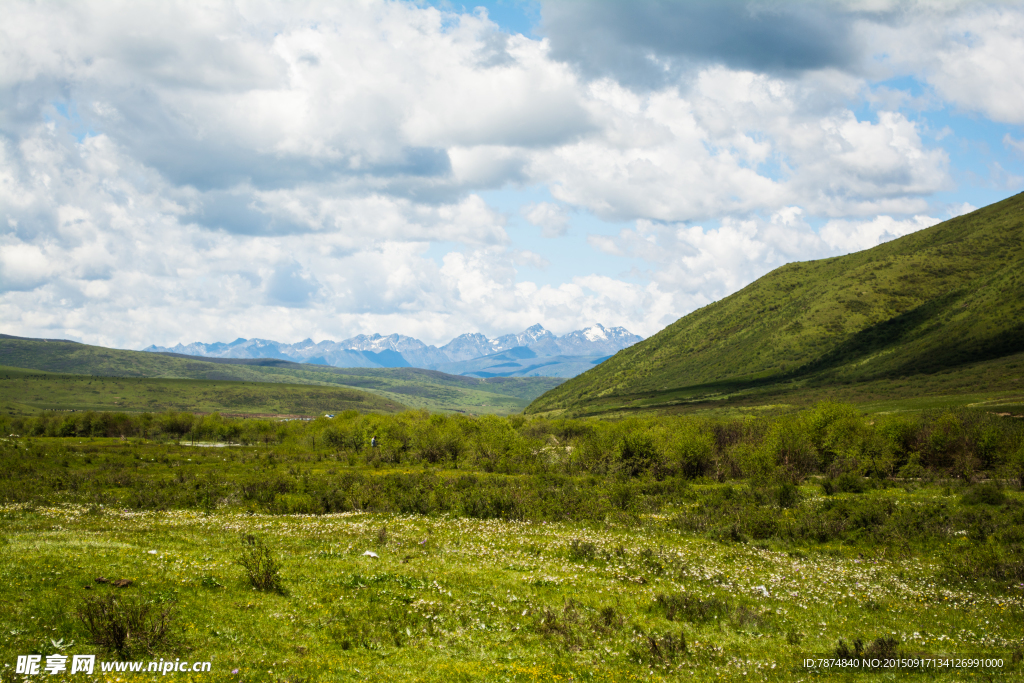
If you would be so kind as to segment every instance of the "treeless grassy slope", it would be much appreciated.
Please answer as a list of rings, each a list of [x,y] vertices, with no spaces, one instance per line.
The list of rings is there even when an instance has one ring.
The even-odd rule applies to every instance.
[[[986,362],[1024,351],[1024,193],[1003,201],[865,251],[845,256],[784,265],[729,297],[687,315],[654,336],[615,355],[606,362],[544,394],[528,407],[527,412],[599,412],[660,394],[733,392],[788,383],[815,386],[920,377]]]

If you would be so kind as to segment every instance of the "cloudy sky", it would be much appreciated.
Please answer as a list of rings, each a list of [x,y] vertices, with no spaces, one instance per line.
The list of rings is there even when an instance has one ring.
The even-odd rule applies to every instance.
[[[784,263],[861,250],[1020,192],[1024,182],[1024,3],[880,0],[727,2],[698,0],[425,2],[113,2],[5,2],[0,37],[0,332],[124,347],[258,337],[290,342],[398,332],[440,344],[463,332],[509,333],[539,322],[558,334],[598,322],[648,336],[688,312],[729,294]]]

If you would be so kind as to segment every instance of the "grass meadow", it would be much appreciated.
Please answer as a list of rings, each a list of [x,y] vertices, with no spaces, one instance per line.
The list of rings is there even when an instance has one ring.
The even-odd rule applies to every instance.
[[[191,446],[179,415],[153,416],[143,436],[45,435],[61,430],[130,430],[132,423],[109,415],[34,417],[6,425],[27,433],[0,441],[0,680],[85,680],[81,674],[14,674],[17,655],[95,654],[100,661],[211,661],[210,673],[96,673],[90,680],[304,681],[1019,680],[1024,677],[1024,503],[1018,466],[1021,420],[967,412],[943,412],[886,422],[832,404],[784,418],[723,422],[663,418],[615,423],[554,422],[416,414],[344,416],[341,422],[282,423],[276,432],[261,432],[246,421],[216,423],[235,437]],[[804,667],[804,659],[823,656],[845,662],[918,656],[1000,660],[1002,667],[872,671]],[[887,451],[873,438],[895,434]]]

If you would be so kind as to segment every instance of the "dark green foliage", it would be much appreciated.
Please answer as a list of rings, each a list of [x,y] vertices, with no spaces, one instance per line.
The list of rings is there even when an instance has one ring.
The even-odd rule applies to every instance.
[[[596,547],[594,543],[587,541],[583,541],[579,539],[572,539],[567,549],[567,556],[570,560],[579,562],[593,559],[596,553]]]
[[[953,581],[974,581],[980,579],[987,579],[999,582],[1024,582],[1024,548],[1019,542],[1007,545],[1003,545],[993,542],[978,542],[952,549],[946,552],[943,570],[947,579]]]
[[[659,463],[661,454],[653,436],[648,432],[637,429],[624,434],[619,446],[618,459],[622,467],[622,471],[631,476],[636,476],[648,471]]]
[[[851,649],[841,638],[833,656],[837,659],[847,661],[869,659],[884,659],[899,656],[899,641],[891,636],[880,636],[874,640],[865,648],[863,640],[859,638],[854,638]]]
[[[831,495],[835,493],[863,493],[868,486],[863,477],[848,472],[840,475],[838,477],[825,479],[822,483],[822,489],[826,495]]]
[[[792,508],[798,505],[801,498],[799,490],[797,486],[790,482],[783,482],[776,490],[775,495],[776,501],[780,508]]]
[[[565,649],[574,651],[584,649],[589,645],[590,635],[585,610],[574,601],[569,599],[560,610],[545,606],[537,615],[535,627],[538,633],[558,641]]]
[[[669,447],[673,458],[669,465],[685,477],[691,479],[701,477],[709,474],[713,471],[715,464],[716,438],[715,428],[720,426],[702,421],[694,420],[689,420],[679,424],[674,431],[675,437]]]
[[[240,553],[236,561],[245,571],[249,581],[253,588],[257,590],[275,592],[283,592],[283,586],[280,574],[280,565],[271,551],[260,538],[250,534],[242,537]]]
[[[702,623],[723,618],[729,613],[730,607],[726,601],[713,597],[702,599],[688,593],[662,593],[655,596],[654,601],[654,607],[670,621],[680,621],[694,623]]]
[[[647,654],[651,660],[662,662],[674,662],[677,658],[686,654],[687,648],[685,635],[682,631],[677,634],[667,633],[660,635],[654,633],[645,635],[645,643],[647,647]]]
[[[162,607],[140,598],[115,594],[86,598],[78,610],[78,616],[87,631],[91,643],[106,648],[123,661],[162,651],[175,645],[174,616],[171,608],[167,606]]]
[[[966,505],[977,505],[981,504],[990,505],[1001,505],[1005,503],[1007,499],[1005,493],[996,485],[990,483],[986,484],[980,484],[972,487],[962,496],[961,501]]]
[[[773,539],[797,544],[814,543],[880,544],[897,547],[915,545],[946,547],[951,537],[962,538],[949,553],[946,574],[959,580],[986,577],[1002,581],[1011,579],[1023,570],[1024,514],[1017,505],[962,507],[953,498],[900,506],[883,488],[856,496],[834,496],[814,505],[797,505],[781,514],[770,494],[761,489],[742,487],[722,487],[698,497],[697,502],[672,518],[671,525],[683,532],[696,532],[727,543]]]
[[[76,501],[102,511],[101,505],[146,509],[190,508],[208,510],[224,507],[275,514],[317,514],[356,511],[530,520],[589,520],[631,525],[672,505],[672,526],[725,542],[842,543],[878,542],[898,545],[948,541],[954,532],[973,544],[992,541],[1004,549],[1020,543],[1024,520],[986,484],[967,489],[963,497],[934,499],[912,506],[895,506],[887,487],[917,485],[891,477],[945,478],[962,476],[956,463],[969,461],[981,440],[991,445],[992,470],[974,473],[989,478],[1014,477],[1024,438],[1024,422],[977,411],[947,410],[871,420],[832,403],[786,416],[730,420],[682,417],[640,418],[611,422],[456,416],[411,412],[394,415],[354,414],[310,421],[235,420],[215,415],[76,414],[76,419],[128,432],[128,438],[43,437],[0,440],[0,501],[48,505]],[[50,414],[15,420],[15,429],[54,434],[68,416]],[[163,429],[178,421],[192,426],[180,446],[149,441],[177,438]],[[213,442],[229,434],[246,444],[222,448],[190,448],[191,439]],[[831,496],[804,504],[812,475]],[[996,572],[1000,577],[1013,575],[1013,558],[1008,556]],[[590,561],[583,546],[566,550],[575,561]],[[746,476],[748,481],[707,488],[710,479],[727,480]]]

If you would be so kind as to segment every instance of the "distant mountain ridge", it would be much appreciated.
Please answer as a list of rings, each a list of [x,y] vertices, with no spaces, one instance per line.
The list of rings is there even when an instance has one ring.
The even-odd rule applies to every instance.
[[[147,352],[170,353],[209,358],[273,358],[303,363],[356,368],[399,367],[415,367],[483,377],[504,376],[544,376],[571,377],[609,356],[644,339],[621,327],[606,328],[599,324],[558,337],[538,324],[516,334],[507,334],[491,340],[481,333],[468,333],[459,336],[439,348],[412,337],[396,334],[386,335],[360,335],[341,341],[324,340],[315,344],[311,338],[292,344],[262,339],[237,339],[232,342],[178,344],[172,347],[150,346],[142,350]],[[553,359],[546,363],[534,362],[518,364],[497,356],[513,349],[529,350],[519,358]],[[501,365],[503,369],[492,373],[491,365]],[[539,367],[553,374],[539,373]]]

